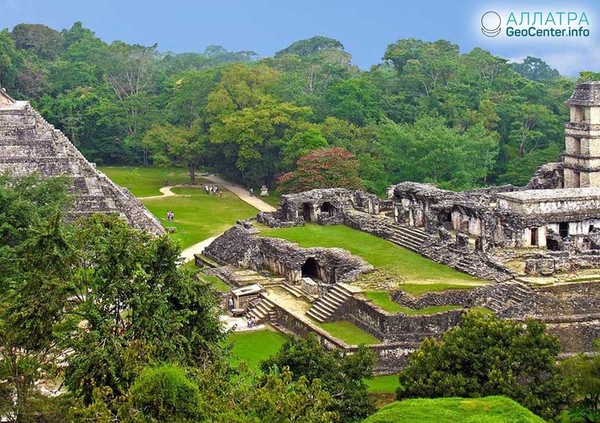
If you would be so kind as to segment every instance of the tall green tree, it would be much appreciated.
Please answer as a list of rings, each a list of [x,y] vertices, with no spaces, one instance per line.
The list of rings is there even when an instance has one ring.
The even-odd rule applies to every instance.
[[[560,347],[556,338],[545,333],[545,326],[542,322],[530,320],[524,324],[477,313],[469,313],[463,316],[459,326],[445,333],[440,341],[430,338],[424,341],[418,350],[409,357],[409,365],[399,375],[400,387],[397,391],[398,399],[422,397],[482,397],[492,395],[502,395],[512,398],[543,418],[553,418],[572,400],[573,388],[561,375],[557,362]]]
[[[339,350],[327,351],[318,341],[314,335],[310,335],[305,339],[290,337],[277,354],[261,364],[261,368],[266,372],[274,366],[278,368],[288,368],[292,373],[294,380],[305,378],[308,382],[319,380],[324,390],[330,394],[332,401],[329,410],[336,413],[341,421],[346,422],[360,421],[375,411],[374,400],[368,393],[364,380],[372,377],[372,372],[375,361],[373,353],[362,345],[355,353],[346,355]]]

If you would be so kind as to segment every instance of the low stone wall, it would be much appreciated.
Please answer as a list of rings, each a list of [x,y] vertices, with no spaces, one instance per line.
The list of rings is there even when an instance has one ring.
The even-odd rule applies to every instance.
[[[320,344],[329,349],[334,349],[339,348],[350,354],[356,351],[358,347],[349,345],[342,341],[332,336],[327,332],[319,327],[299,318],[278,306],[275,306],[276,326],[285,333],[289,333],[297,336],[304,337],[311,333],[315,335]],[[418,343],[408,342],[393,342],[389,343],[383,343],[369,346],[376,356],[376,364],[374,370],[374,374],[394,374],[398,372],[407,365],[408,356],[418,348]]]
[[[454,310],[426,315],[418,315],[412,316],[401,313],[391,314],[363,300],[351,297],[339,311],[343,318],[350,320],[359,327],[386,343],[395,342],[411,343],[417,346],[427,337],[439,338],[442,334],[459,323],[463,310]]]
[[[538,275],[549,276],[556,273],[567,272],[572,272],[581,269],[596,268],[600,267],[600,251],[594,250],[591,250],[580,253],[572,252],[562,252],[542,254],[535,254],[525,260],[525,273],[532,275]]]
[[[473,290],[449,290],[449,291],[426,293],[418,297],[414,297],[402,291],[395,291],[390,294],[391,299],[395,302],[403,306],[413,309],[419,310],[429,307],[455,305],[467,308],[472,307],[474,303]]]
[[[365,213],[346,213],[345,216],[344,224],[354,229],[369,233],[384,239],[388,239],[393,235],[384,224],[382,220]]]

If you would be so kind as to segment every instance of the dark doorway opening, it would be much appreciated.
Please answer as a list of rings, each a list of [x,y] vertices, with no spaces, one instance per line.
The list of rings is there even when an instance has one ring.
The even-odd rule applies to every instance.
[[[317,262],[314,258],[311,257],[306,260],[301,269],[302,277],[309,277],[313,279],[320,279],[319,274],[319,266]]]
[[[581,179],[580,172],[578,171],[573,171],[573,187],[576,188],[580,188],[581,186]]]
[[[538,246],[538,228],[531,228],[531,246]]]
[[[569,234],[569,223],[567,222],[560,222],[559,225],[559,233],[560,237],[564,238],[568,236]]]
[[[329,202],[324,202],[321,207],[320,209],[321,213],[324,213],[331,217],[335,216],[337,209]]]
[[[312,221],[312,208],[310,204],[311,203],[303,203],[302,208],[302,212],[304,220],[308,222]]]

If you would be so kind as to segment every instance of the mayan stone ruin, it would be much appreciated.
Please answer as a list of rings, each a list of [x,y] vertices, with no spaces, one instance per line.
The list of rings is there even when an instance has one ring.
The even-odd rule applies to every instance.
[[[448,191],[429,184],[405,182],[389,187],[386,201],[365,192],[331,188],[281,196],[278,211],[257,214],[256,222],[275,228],[301,226],[311,222],[321,225],[343,225],[378,236],[433,260],[492,283],[472,290],[453,290],[413,297],[399,290],[391,292],[392,301],[415,310],[436,306],[455,306],[459,309],[427,315],[392,314],[372,304],[351,284],[369,269],[359,258],[339,249],[315,248],[307,249],[286,241],[261,237],[251,221],[242,222],[221,236],[205,251],[206,255],[224,267],[213,272],[234,285],[236,268],[277,276],[288,291],[310,299],[311,305],[304,315],[319,322],[348,320],[381,341],[372,347],[378,358],[378,371],[383,373],[397,371],[425,337],[438,337],[458,323],[463,310],[475,307],[485,307],[503,318],[523,321],[528,318],[540,319],[547,324],[549,332],[558,335],[564,355],[592,351],[592,341],[600,336],[600,284],[584,277],[577,279],[578,272],[600,268],[600,82],[579,83],[569,101],[570,121],[565,126],[565,151],[558,162],[542,165],[524,188],[506,185],[461,192]],[[354,347],[335,339],[303,317],[278,303],[275,297],[265,291],[249,307],[249,313],[284,330],[299,334],[316,333],[324,345],[352,351]]]
[[[0,172],[7,172],[17,177],[37,172],[43,177],[66,176],[72,180],[71,192],[74,196],[74,204],[67,214],[70,219],[75,219],[80,216],[96,213],[117,214],[135,228],[146,231],[154,235],[164,234],[164,229],[155,217],[126,189],[115,184],[84,157],[62,132],[54,128],[26,101],[16,101],[0,88]]]

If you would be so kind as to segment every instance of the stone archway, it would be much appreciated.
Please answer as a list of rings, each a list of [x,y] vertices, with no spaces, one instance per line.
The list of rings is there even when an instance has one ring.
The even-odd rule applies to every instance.
[[[301,271],[302,277],[308,277],[312,279],[320,279],[320,267],[318,263],[315,258],[309,256],[301,267]]]
[[[321,213],[325,214],[330,217],[331,217],[335,216],[337,212],[337,208],[332,204],[330,202],[326,201],[321,205],[320,209]]]
[[[316,221],[316,218],[313,206],[309,203],[303,203],[302,206],[302,213],[303,217],[306,222],[311,222]]]

